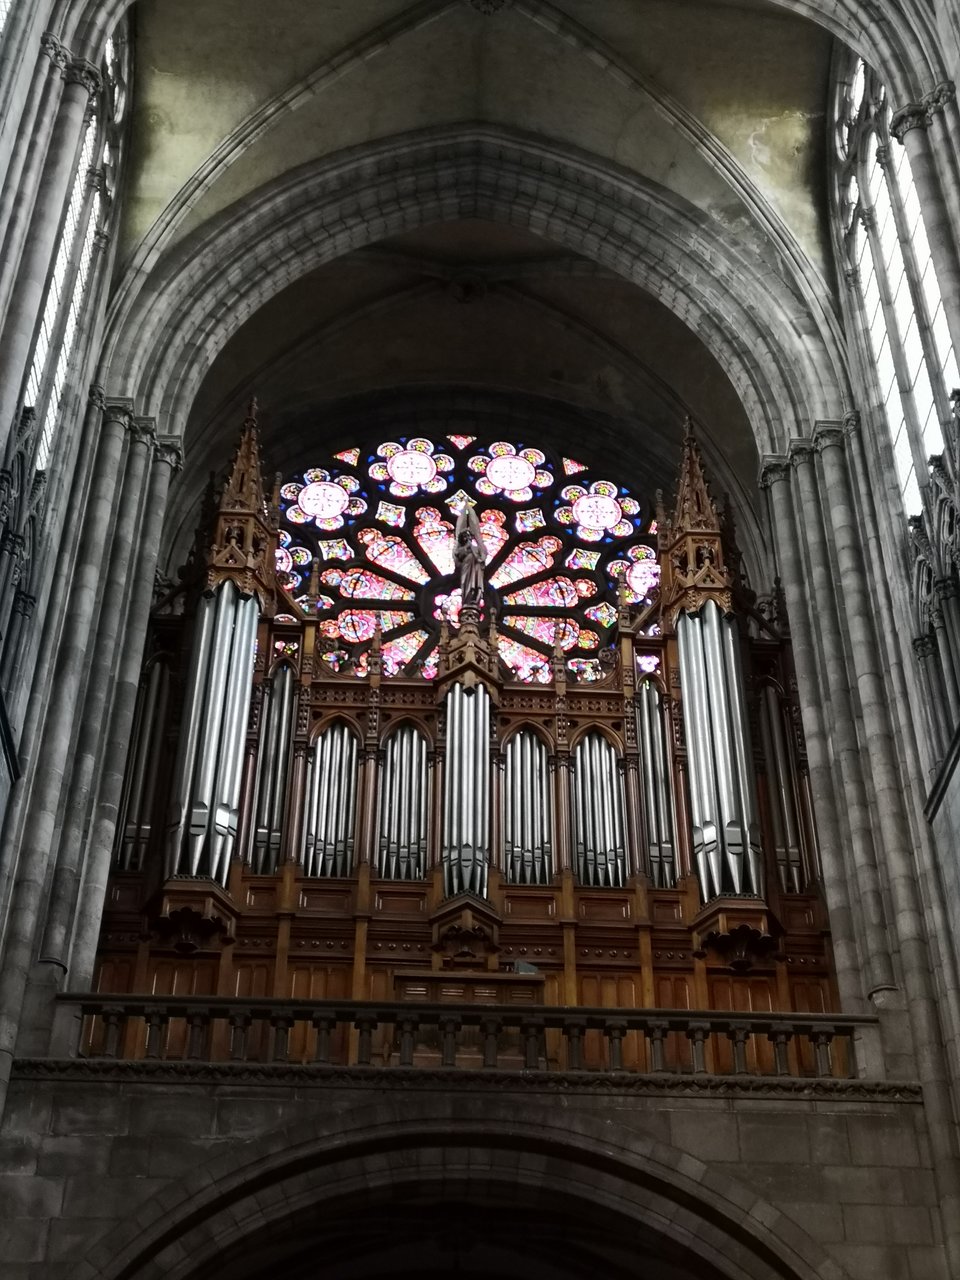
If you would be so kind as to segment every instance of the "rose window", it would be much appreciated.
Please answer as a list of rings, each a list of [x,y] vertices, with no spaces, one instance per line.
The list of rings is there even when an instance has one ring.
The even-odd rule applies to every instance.
[[[494,622],[504,679],[547,683],[558,660],[565,664],[569,680],[598,681],[612,666],[620,592],[631,602],[646,602],[659,583],[649,519],[641,518],[641,504],[626,489],[606,480],[590,480],[588,464],[551,456],[541,449],[500,441],[487,445],[467,435],[448,435],[442,445],[420,437],[340,450],[324,469],[314,468],[281,488],[282,526],[276,560],[282,588],[291,599],[280,607],[316,614],[320,620],[320,661],[331,674],[359,678],[368,674],[370,646],[377,642],[385,675],[430,680],[437,675],[441,627],[460,628],[461,589],[455,556],[457,518],[468,505],[473,510],[485,561],[482,627]],[[576,474],[576,483],[558,484]]]

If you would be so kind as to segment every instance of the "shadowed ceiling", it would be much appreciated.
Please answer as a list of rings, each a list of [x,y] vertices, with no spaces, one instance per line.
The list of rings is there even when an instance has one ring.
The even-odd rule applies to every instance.
[[[142,0],[135,8],[136,76],[131,168],[118,271],[201,237],[205,227],[291,171],[367,143],[432,129],[493,124],[558,144],[670,193],[775,263],[770,224],[791,239],[815,281],[829,275],[823,226],[825,122],[831,42],[821,30],[763,4],[703,0],[509,0],[501,5],[469,0],[214,0]],[[205,474],[224,467],[246,398],[255,391],[263,407],[264,445],[271,465],[287,472],[382,426],[394,415],[439,426],[456,404],[492,423],[521,415],[560,448],[574,440],[609,459],[622,480],[649,494],[672,483],[685,413],[699,421],[718,490],[730,492],[759,573],[763,556],[755,480],[758,458],[746,416],[726,375],[694,331],[636,285],[545,239],[492,222],[468,220],[431,225],[378,243],[303,274],[242,325],[214,362],[185,427],[188,463],[176,502],[169,546],[173,561],[183,551]]]

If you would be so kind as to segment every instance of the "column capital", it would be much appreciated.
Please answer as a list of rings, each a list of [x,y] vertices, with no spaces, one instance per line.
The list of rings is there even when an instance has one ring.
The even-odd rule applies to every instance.
[[[102,90],[102,77],[98,68],[92,63],[84,59],[73,58],[68,61],[63,73],[65,82],[69,84],[77,84],[85,89],[89,98],[93,98]]]
[[[845,436],[852,437],[858,435],[860,432],[862,424],[861,415],[859,410],[851,410],[844,415],[842,426]]]
[[[935,654],[935,643],[933,637],[927,633],[913,638],[912,642],[912,646],[917,657],[921,661],[933,658]]]
[[[859,290],[861,283],[861,274],[858,266],[848,267],[844,272],[844,279],[847,286],[854,291]]]
[[[759,476],[759,484],[762,489],[771,488],[774,484],[789,480],[790,472],[790,461],[788,457],[777,455],[765,455],[761,460]]]
[[[172,471],[178,472],[182,469],[183,461],[183,453],[178,436],[157,436],[154,454],[155,460],[170,466]]]
[[[821,456],[825,450],[832,447],[843,448],[846,433],[844,423],[836,421],[824,421],[816,423],[813,435],[813,445]]]
[[[895,112],[891,119],[889,128],[890,134],[902,144],[906,133],[915,129],[927,129],[929,122],[928,108],[922,103],[911,102],[905,105]]]
[[[154,443],[156,439],[155,419],[147,417],[137,417],[132,419],[129,425],[129,430],[135,442],[150,445]]]
[[[115,423],[121,426],[125,431],[130,429],[133,419],[134,404],[131,398],[108,398],[103,401],[102,410],[104,423]]]
[[[944,111],[947,104],[956,100],[956,87],[953,81],[944,81],[939,83],[924,96],[923,103],[927,111],[928,119]]]
[[[807,438],[795,438],[790,441],[789,452],[791,464],[796,469],[812,463],[815,450],[814,442]]]
[[[42,34],[40,41],[41,52],[49,58],[53,65],[63,72],[71,58],[70,52],[56,35],[49,31]]]

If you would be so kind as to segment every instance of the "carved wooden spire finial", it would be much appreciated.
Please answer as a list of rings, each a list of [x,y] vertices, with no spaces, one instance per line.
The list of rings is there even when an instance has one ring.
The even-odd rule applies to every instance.
[[[692,421],[689,416],[685,419],[683,446],[674,513],[668,518],[658,494],[658,535],[662,566],[661,597],[664,620],[672,627],[680,610],[696,613],[708,599],[713,599],[724,612],[731,610],[733,577],[727,563],[723,522],[711,495]]]
[[[277,531],[270,512],[260,459],[257,400],[252,399],[248,408],[236,454],[219,500],[214,540],[207,557],[207,588],[212,590],[227,579],[233,580],[243,594],[256,593],[272,614],[276,591],[275,555],[277,543]]]

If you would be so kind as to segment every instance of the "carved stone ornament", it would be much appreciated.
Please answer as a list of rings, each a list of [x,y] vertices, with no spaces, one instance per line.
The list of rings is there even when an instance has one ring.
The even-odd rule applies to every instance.
[[[164,943],[171,946],[178,954],[187,955],[233,943],[236,930],[236,908],[226,892],[212,880],[184,878],[173,878],[165,884],[148,915],[150,930]]]
[[[945,81],[937,85],[928,93],[924,97],[923,101],[929,119],[936,114],[943,112],[947,104],[956,100],[956,85],[951,81]]]
[[[893,114],[890,123],[890,133],[901,145],[907,132],[917,128],[927,129],[929,122],[929,115],[927,106],[920,103],[908,103]]]

